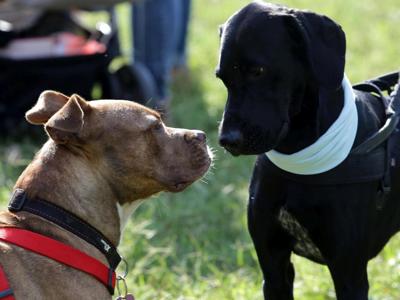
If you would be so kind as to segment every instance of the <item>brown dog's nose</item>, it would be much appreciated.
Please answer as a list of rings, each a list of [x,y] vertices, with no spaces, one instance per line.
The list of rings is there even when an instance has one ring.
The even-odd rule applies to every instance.
[[[197,130],[191,130],[191,131],[184,134],[184,138],[186,142],[189,142],[193,140],[198,140],[196,141],[202,142],[206,141],[206,135],[203,131]]]

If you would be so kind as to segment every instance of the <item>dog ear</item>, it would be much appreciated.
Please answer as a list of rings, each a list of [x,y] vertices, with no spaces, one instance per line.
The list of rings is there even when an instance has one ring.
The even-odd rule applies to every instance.
[[[63,94],[55,91],[48,90],[41,93],[37,102],[30,110],[26,112],[25,117],[28,122],[35,125],[41,125],[45,123],[59,110],[66,104],[69,98]]]
[[[345,62],[346,42],[345,34],[340,26],[328,17],[307,11],[293,10],[290,15],[294,17],[294,23],[301,35],[304,45],[309,64],[314,75],[320,86],[330,90],[337,90],[341,85],[344,73]]]
[[[225,29],[225,24],[221,24],[221,26],[220,24],[218,28],[219,32],[219,37],[221,38],[223,33]]]
[[[78,95],[74,94],[69,99],[67,103],[57,112],[49,119],[45,125],[45,129],[48,134],[56,143],[61,144],[65,144],[74,139],[78,138],[78,136],[81,131],[84,124],[84,118],[85,114],[90,110],[90,105],[82,98]]]

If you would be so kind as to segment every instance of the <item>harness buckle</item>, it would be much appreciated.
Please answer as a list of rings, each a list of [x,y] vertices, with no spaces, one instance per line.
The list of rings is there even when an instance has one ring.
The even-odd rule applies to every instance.
[[[117,296],[116,300],[135,300],[135,298],[132,294],[128,292],[128,288],[126,282],[125,277],[121,276],[118,276],[117,280],[117,284],[118,298]],[[120,283],[122,283],[122,288],[120,287]]]
[[[21,210],[22,210],[26,200],[26,194],[24,190],[22,189],[17,188],[13,193],[10,201],[8,206],[8,210],[11,212],[17,212]]]

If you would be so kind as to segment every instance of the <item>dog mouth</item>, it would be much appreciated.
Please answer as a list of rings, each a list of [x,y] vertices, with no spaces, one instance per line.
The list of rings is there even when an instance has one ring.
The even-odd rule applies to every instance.
[[[279,131],[275,138],[272,139],[269,131],[266,131],[260,128],[247,128],[244,132],[240,132],[240,136],[241,138],[230,143],[227,143],[220,140],[221,146],[233,156],[236,157],[242,155],[258,155],[269,151],[273,149],[278,146],[287,135],[289,127],[289,123],[284,120],[281,124]]]
[[[184,172],[174,180],[169,180],[166,186],[167,191],[176,193],[177,192],[181,192],[193,183],[198,180],[202,178],[208,171],[211,165],[213,160],[213,156],[212,151],[206,144],[202,151],[194,154],[191,161],[189,169]]]
[[[236,157],[242,155],[240,154],[244,154],[243,153],[239,148],[227,146],[224,146],[224,149],[229,152],[232,156]]]
[[[187,188],[191,183],[192,185],[192,181],[184,181],[180,182],[177,182],[171,185],[167,188],[169,192],[180,192]]]

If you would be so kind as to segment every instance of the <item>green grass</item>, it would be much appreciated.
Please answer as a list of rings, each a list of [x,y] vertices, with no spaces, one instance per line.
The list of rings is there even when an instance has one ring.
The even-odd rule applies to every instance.
[[[234,158],[224,152],[217,144],[217,126],[224,107],[226,92],[222,84],[215,79],[214,72],[218,56],[218,25],[224,22],[228,16],[250,1],[239,0],[194,0],[193,16],[191,25],[189,46],[191,77],[178,79],[173,85],[173,125],[179,127],[198,128],[206,131],[211,145],[217,150],[215,166],[204,182],[198,182],[180,194],[162,194],[149,200],[138,209],[131,219],[126,229],[120,250],[129,262],[130,270],[128,281],[130,289],[138,299],[184,299],[221,300],[262,299],[261,288],[261,276],[253,247],[246,228],[246,207],[248,182],[255,157],[244,157]],[[283,2],[290,6],[305,8],[331,16],[342,25],[347,35],[347,74],[353,83],[399,68],[400,54],[400,8],[398,0],[328,1],[293,0]],[[371,299],[390,300],[400,300],[400,236],[393,239],[380,255],[369,266]],[[296,269],[295,294],[298,299],[314,300],[335,299],[332,283],[327,269],[301,258],[293,257]],[[0,145],[0,197],[4,207],[11,188],[17,177],[38,147],[38,142],[21,141],[6,141]],[[127,7],[123,4],[118,11],[122,17],[123,50],[129,53]]]

